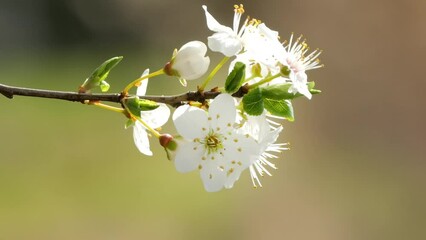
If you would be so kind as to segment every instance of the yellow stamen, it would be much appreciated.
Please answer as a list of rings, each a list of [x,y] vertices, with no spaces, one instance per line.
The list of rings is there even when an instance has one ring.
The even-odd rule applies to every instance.
[[[239,4],[241,5],[234,5],[234,12],[236,13],[243,14],[245,11],[243,5],[244,4]]]

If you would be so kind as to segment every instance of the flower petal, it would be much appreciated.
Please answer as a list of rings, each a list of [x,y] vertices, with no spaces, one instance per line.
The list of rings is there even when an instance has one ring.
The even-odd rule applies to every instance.
[[[133,128],[133,135],[135,144],[139,151],[143,154],[150,156],[152,156],[152,153],[150,149],[150,146],[147,132],[146,131],[142,124],[139,122],[135,122],[135,124]]]
[[[220,24],[207,10],[207,6],[203,5],[202,8],[204,9],[206,17],[207,25],[210,30],[216,32],[232,32],[234,31],[230,28]]]
[[[201,159],[204,153],[204,148],[201,146],[197,146],[201,144],[192,142],[188,142],[188,143],[178,147],[175,158],[175,166],[178,172],[185,173],[195,170],[199,165],[201,161]]]
[[[309,99],[313,98],[312,97],[312,95],[309,90],[307,84],[307,76],[305,72],[300,72],[296,73],[292,72],[290,75],[290,78],[293,83],[289,90],[290,93],[296,93],[298,92],[302,94],[308,98]]]
[[[184,138],[190,140],[197,138],[202,138],[205,134],[202,133],[207,129],[209,129],[207,113],[204,111],[198,108],[186,105],[177,108],[173,115],[173,119],[175,127],[178,133]]]
[[[159,103],[159,107],[153,110],[149,111],[141,111],[141,117],[150,127],[154,128],[158,128],[165,124],[168,120],[170,115],[170,109],[168,108],[166,104]]]
[[[191,80],[196,79],[202,76],[208,69],[210,62],[210,58],[205,56],[207,50],[207,46],[203,42],[197,41],[191,41],[184,45],[177,53],[175,57],[172,61],[172,68],[176,71],[178,76],[187,80]]]
[[[227,137],[223,144],[226,151],[224,151],[224,155],[226,158],[226,162],[227,162],[225,170],[226,174],[226,180],[224,184],[224,188],[232,188],[235,182],[239,179],[241,172],[248,168],[252,164],[256,161],[260,154],[260,147],[251,136],[234,133],[230,133]]]
[[[200,175],[204,185],[206,191],[210,192],[214,192],[218,191],[222,189],[226,180],[226,172],[222,169],[220,168],[220,164],[217,163],[221,161],[220,158],[221,158],[219,154],[215,155],[216,160],[204,160],[208,162],[203,164],[203,166],[201,170],[200,171]]]
[[[226,149],[225,155],[228,162],[235,161],[243,170],[255,161],[260,154],[260,147],[258,143],[250,136],[248,134],[244,135],[232,133],[223,141],[223,144]]]
[[[214,99],[210,105],[209,112],[209,116],[214,120],[211,124],[212,128],[216,130],[217,128],[224,129],[234,125],[236,118],[236,110],[234,98],[228,94],[220,94]]]
[[[144,96],[146,94],[148,83],[148,79],[146,79],[142,81],[140,86],[137,89],[136,95],[139,96]],[[149,69],[146,69],[141,76],[141,77],[145,76],[149,74]]]
[[[241,174],[244,169],[240,170],[233,170],[232,173],[229,173],[229,169],[228,172],[227,177],[225,182],[224,185],[225,188],[228,189],[232,188],[234,184],[239,178]]]
[[[214,33],[212,36],[208,37],[208,45],[211,50],[215,52],[220,52],[226,56],[229,57],[233,56],[239,53],[241,50],[243,46],[241,41],[236,34],[231,34],[224,32],[217,32],[219,33]]]

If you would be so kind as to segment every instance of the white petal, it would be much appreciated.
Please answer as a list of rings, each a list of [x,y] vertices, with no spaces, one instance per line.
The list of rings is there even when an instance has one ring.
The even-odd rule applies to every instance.
[[[312,95],[309,90],[307,84],[307,76],[305,72],[299,72],[295,74],[293,73],[291,73],[290,78],[293,82],[293,86],[291,87],[291,91],[300,93],[307,97],[309,99],[313,98],[312,97]]]
[[[220,24],[207,10],[207,6],[204,5],[202,6],[205,12],[207,24],[208,28],[212,31],[217,32],[232,32],[234,31],[230,28]]]
[[[236,119],[236,110],[234,98],[231,95],[227,94],[220,94],[214,99],[210,105],[209,112],[209,116],[213,119],[212,124],[211,126],[215,131],[218,126],[220,129],[224,129],[234,124]]]
[[[153,110],[149,111],[141,111],[141,119],[143,119],[150,127],[154,128],[158,128],[165,124],[168,120],[170,115],[170,110],[167,106],[166,104],[159,103],[159,107]]]
[[[196,79],[202,76],[208,69],[210,62],[210,58],[205,56],[207,50],[207,46],[203,42],[197,41],[191,41],[184,45],[177,53],[175,57],[172,62],[172,68],[177,71],[179,76],[187,80],[191,80]]]
[[[204,153],[204,148],[198,143],[189,142],[187,143],[179,146],[176,153],[175,160],[175,166],[178,172],[185,173],[195,170],[199,165],[202,157]]]
[[[229,135],[225,141],[223,141],[223,144],[226,149],[225,156],[229,162],[235,161],[244,169],[253,163],[260,155],[260,147],[258,143],[251,137],[247,135],[244,135],[232,133],[232,135]]]
[[[276,31],[272,30],[269,28],[263,23],[262,23],[258,25],[259,32],[266,37],[271,40],[275,40],[274,41],[279,39],[279,33]]]
[[[220,161],[220,155],[216,155],[216,160],[204,160],[209,162],[203,165],[203,167],[200,171],[200,175],[204,185],[206,191],[210,192],[214,192],[218,191],[222,189],[226,180],[226,173],[219,166],[216,161]]]
[[[140,122],[135,122],[135,124],[133,128],[133,135],[135,144],[139,151],[143,154],[150,156],[152,156],[152,151],[151,153],[150,146],[148,136],[148,135],[145,129]]]
[[[228,189],[232,188],[234,184],[239,178],[242,172],[242,170],[234,170],[233,172],[228,175],[227,176],[225,183],[224,182],[224,187]]]
[[[198,78],[205,74],[207,72],[210,62],[210,61],[209,57],[206,57],[199,55],[195,56],[192,56],[185,59],[176,60],[173,64],[173,69],[177,71],[180,77],[185,79],[188,80],[193,80]]]
[[[175,127],[177,131],[183,138],[191,140],[197,138],[201,138],[205,135],[205,131],[208,131],[209,127],[207,113],[204,111],[198,108],[186,105],[177,108],[173,115],[173,119]]]
[[[274,130],[270,131],[268,131],[269,133],[265,135],[264,135],[262,139],[259,139],[259,143],[261,147],[261,152],[263,152],[272,144],[276,142],[280,133],[283,129],[283,128],[284,127],[280,126]]]
[[[231,34],[223,32],[219,32],[212,35],[212,36],[208,37],[208,45],[211,50],[216,52],[220,52],[226,56],[229,57],[233,56],[240,52],[243,46],[241,41],[236,34]]]
[[[203,56],[205,55],[207,51],[207,47],[206,46],[203,42],[199,41],[190,41],[182,46],[177,53],[175,57],[175,61],[178,61],[180,58],[185,59],[189,58],[194,55],[198,55]]]
[[[148,83],[148,79],[146,79],[142,81],[140,86],[137,89],[136,95],[139,96],[144,96],[146,94]],[[141,76],[141,77],[145,76],[149,74],[149,69],[146,69]]]
[[[252,164],[257,160],[260,155],[260,147],[253,138],[246,135],[231,133],[223,143],[225,149],[224,154],[227,163],[225,168],[226,176],[226,180],[224,184],[225,188],[232,188],[235,182],[239,179],[241,172],[248,168]]]

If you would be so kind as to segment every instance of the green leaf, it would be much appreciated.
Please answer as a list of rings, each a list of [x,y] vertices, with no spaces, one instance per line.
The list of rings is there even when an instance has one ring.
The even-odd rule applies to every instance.
[[[114,57],[108,60],[103,63],[97,68],[94,71],[86,80],[80,88],[80,91],[85,92],[95,87],[100,86],[102,91],[104,92],[108,90],[109,88],[109,84],[104,81],[108,76],[110,71],[124,58],[121,56],[118,57]]]
[[[312,89],[311,88],[310,93],[314,95],[314,94],[318,94],[322,92],[321,90],[316,89]]]
[[[132,114],[139,117],[141,116],[141,111],[148,111],[153,110],[159,107],[158,103],[156,103],[156,102],[144,99],[140,99],[136,96],[132,97],[130,97],[126,99],[125,99],[124,103]]]
[[[99,66],[92,74],[90,78],[95,78],[99,79],[99,82],[105,80],[107,77],[109,73],[123,58],[124,57],[120,56],[118,57],[114,57],[106,61]]]
[[[262,114],[264,107],[261,90],[260,88],[256,88],[252,90],[251,90],[245,95],[244,96],[242,100],[244,110],[247,114],[257,116],[261,114]]]
[[[153,101],[144,99],[140,99],[139,102],[139,107],[141,111],[148,111],[153,110],[159,107],[158,103]]]
[[[274,84],[269,86],[265,86],[261,87],[262,95],[265,98],[277,100],[290,99],[294,99],[297,95],[288,92],[289,88],[293,85],[290,83],[283,83],[281,84]]]
[[[125,105],[131,113],[135,116],[140,117],[141,113],[140,107],[139,104],[139,98],[137,97],[130,97],[126,99],[125,99],[124,103]]]
[[[225,90],[227,93],[231,93],[231,94],[235,92],[240,88],[242,84],[245,79],[245,68],[246,68],[245,64],[241,62],[236,62],[233,69],[231,72],[228,76],[225,83]]]
[[[273,115],[286,118],[289,121],[294,121],[294,113],[292,105],[290,100],[278,100],[265,98],[263,99],[265,108],[267,110]]]
[[[268,86],[262,86],[261,88],[262,94],[265,98],[277,100],[290,99],[290,100],[299,97],[303,96],[303,95],[299,93],[293,94],[294,93],[289,93],[288,91],[292,84],[290,83],[284,83],[280,84],[276,84]],[[315,85],[316,84],[312,81],[307,83],[309,91],[313,94],[317,94],[321,93],[321,91],[316,89],[313,89]]]
[[[315,82],[313,81],[309,82],[308,83],[308,88],[311,94],[317,94],[321,93],[321,90],[315,89],[314,90],[315,84]]]

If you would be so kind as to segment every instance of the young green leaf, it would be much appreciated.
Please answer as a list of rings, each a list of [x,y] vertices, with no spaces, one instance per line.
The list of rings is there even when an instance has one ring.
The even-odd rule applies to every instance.
[[[139,107],[141,111],[148,111],[153,110],[159,107],[158,103],[153,101],[144,99],[140,99],[139,102]]]
[[[225,83],[225,90],[226,92],[231,94],[235,92],[240,88],[242,84],[245,79],[245,64],[241,62],[236,62],[233,69],[231,72],[228,76]]]
[[[277,84],[266,86],[261,86],[262,96],[265,98],[277,100],[290,99],[290,100],[299,97],[303,96],[302,94],[298,93],[295,94],[287,92],[292,85],[291,83],[283,83],[281,84]],[[321,91],[313,88],[316,84],[312,81],[313,82],[308,82],[308,87],[309,91],[313,94],[317,94],[321,93]]]
[[[130,97],[126,99],[125,99],[124,103],[130,112],[134,115],[138,117],[142,116],[141,115],[141,111],[146,111],[153,110],[159,107],[158,103],[156,103],[156,102],[144,99],[140,99],[136,96],[134,97]]]
[[[266,111],[267,110],[273,115],[286,118],[289,121],[294,121],[294,113],[292,105],[290,100],[279,100],[264,98],[263,100]]]
[[[104,92],[108,90],[109,88],[109,84],[105,81],[104,81],[108,76],[109,72],[124,58],[121,56],[117,57],[114,57],[108,60],[103,63],[97,68],[94,71],[86,80],[80,88],[80,92],[86,92],[90,90],[95,87],[100,86],[102,91]]]
[[[296,95],[292,93],[288,93],[289,89],[292,85],[291,83],[284,83],[280,84],[275,84],[268,86],[261,86],[262,96],[265,98],[277,100],[288,99],[293,99]]]
[[[126,99],[125,99],[123,103],[125,105],[132,115],[139,117],[141,116],[141,112],[139,104],[139,98],[137,97],[130,97]]]
[[[314,90],[315,84],[315,82],[313,81],[309,82],[308,83],[308,88],[311,94],[317,94],[321,93],[321,90],[315,89]]]
[[[244,110],[247,114],[257,116],[261,114],[262,114],[264,107],[261,90],[260,88],[256,88],[251,90],[245,95],[244,96],[242,100]]]

